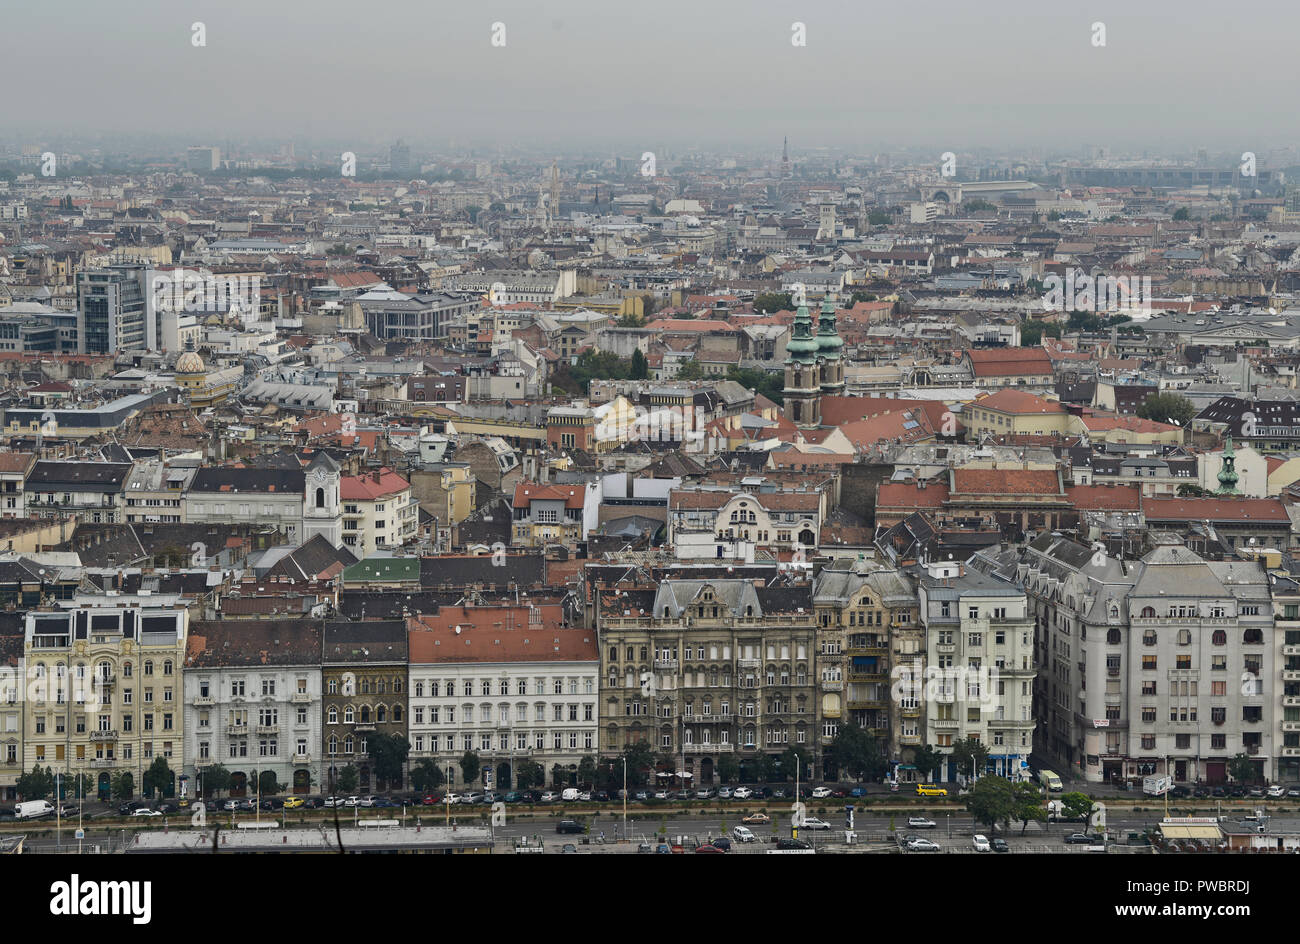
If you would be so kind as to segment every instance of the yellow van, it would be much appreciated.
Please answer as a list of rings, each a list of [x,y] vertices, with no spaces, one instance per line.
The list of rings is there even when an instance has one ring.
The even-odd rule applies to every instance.
[[[933,797],[938,796],[947,797],[947,789],[931,785],[918,784],[916,787],[916,794],[919,796]]]

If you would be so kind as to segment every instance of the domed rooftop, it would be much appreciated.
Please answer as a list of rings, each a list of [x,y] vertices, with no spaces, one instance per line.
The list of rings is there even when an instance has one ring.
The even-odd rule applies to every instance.
[[[176,362],[175,369],[177,373],[199,373],[204,371],[205,367],[201,358],[196,352],[188,351],[181,354]]]

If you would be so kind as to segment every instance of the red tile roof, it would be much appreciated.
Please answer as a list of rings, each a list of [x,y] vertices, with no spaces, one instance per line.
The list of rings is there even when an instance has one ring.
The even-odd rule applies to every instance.
[[[949,490],[946,485],[938,483],[929,483],[923,488],[917,483],[886,482],[879,485],[877,492],[876,508],[904,508],[913,509],[928,508],[937,509],[949,498]]]
[[[599,662],[596,634],[592,629],[564,627],[563,606],[557,604],[534,606],[441,607],[437,613],[408,620],[408,657],[412,664],[527,662]],[[540,622],[529,621],[540,617]]]
[[[1021,494],[1041,496],[1048,495],[1056,496],[1062,494],[1057,470],[957,468],[952,470],[953,494]]]
[[[1141,494],[1139,486],[1121,485],[1074,485],[1065,487],[1065,493],[1073,505],[1080,510],[1129,511],[1138,511],[1141,507]]]
[[[584,507],[585,491],[583,487],[574,485],[540,485],[534,482],[522,481],[516,485],[512,504],[513,508],[527,508],[533,500],[563,500],[567,509],[580,509]]]
[[[341,498],[346,501],[372,501],[393,496],[410,488],[409,482],[392,470],[385,467],[374,473],[355,476],[343,476],[340,480]]]
[[[1024,391],[1012,389],[1004,389],[985,397],[977,398],[970,406],[999,411],[1008,414],[1063,414],[1067,411],[1059,401],[1050,400]]]
[[[1288,523],[1290,519],[1282,502],[1276,499],[1220,498],[1146,498],[1143,502],[1143,510],[1147,521],[1216,521]]]

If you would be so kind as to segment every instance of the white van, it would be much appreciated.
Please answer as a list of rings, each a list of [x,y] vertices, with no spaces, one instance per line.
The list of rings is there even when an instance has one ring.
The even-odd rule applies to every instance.
[[[561,800],[565,802],[578,801],[581,792],[576,788],[566,788],[562,791]]]
[[[47,800],[33,800],[19,803],[15,805],[15,819],[19,820],[36,818],[54,814],[56,808]]]
[[[746,843],[756,841],[756,837],[750,829],[742,825],[733,826],[732,833],[732,839],[739,843]]]

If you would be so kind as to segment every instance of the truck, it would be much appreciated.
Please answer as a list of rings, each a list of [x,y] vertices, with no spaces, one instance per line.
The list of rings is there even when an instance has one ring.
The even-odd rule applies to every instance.
[[[55,807],[47,800],[35,800],[17,803],[15,807],[15,820],[32,819],[55,814]]]
[[[1040,784],[1046,788],[1049,792],[1063,792],[1063,784],[1059,776],[1050,770],[1041,770],[1038,776]]]
[[[1143,793],[1147,796],[1164,796],[1173,786],[1172,778],[1166,775],[1156,775],[1143,777]]]

